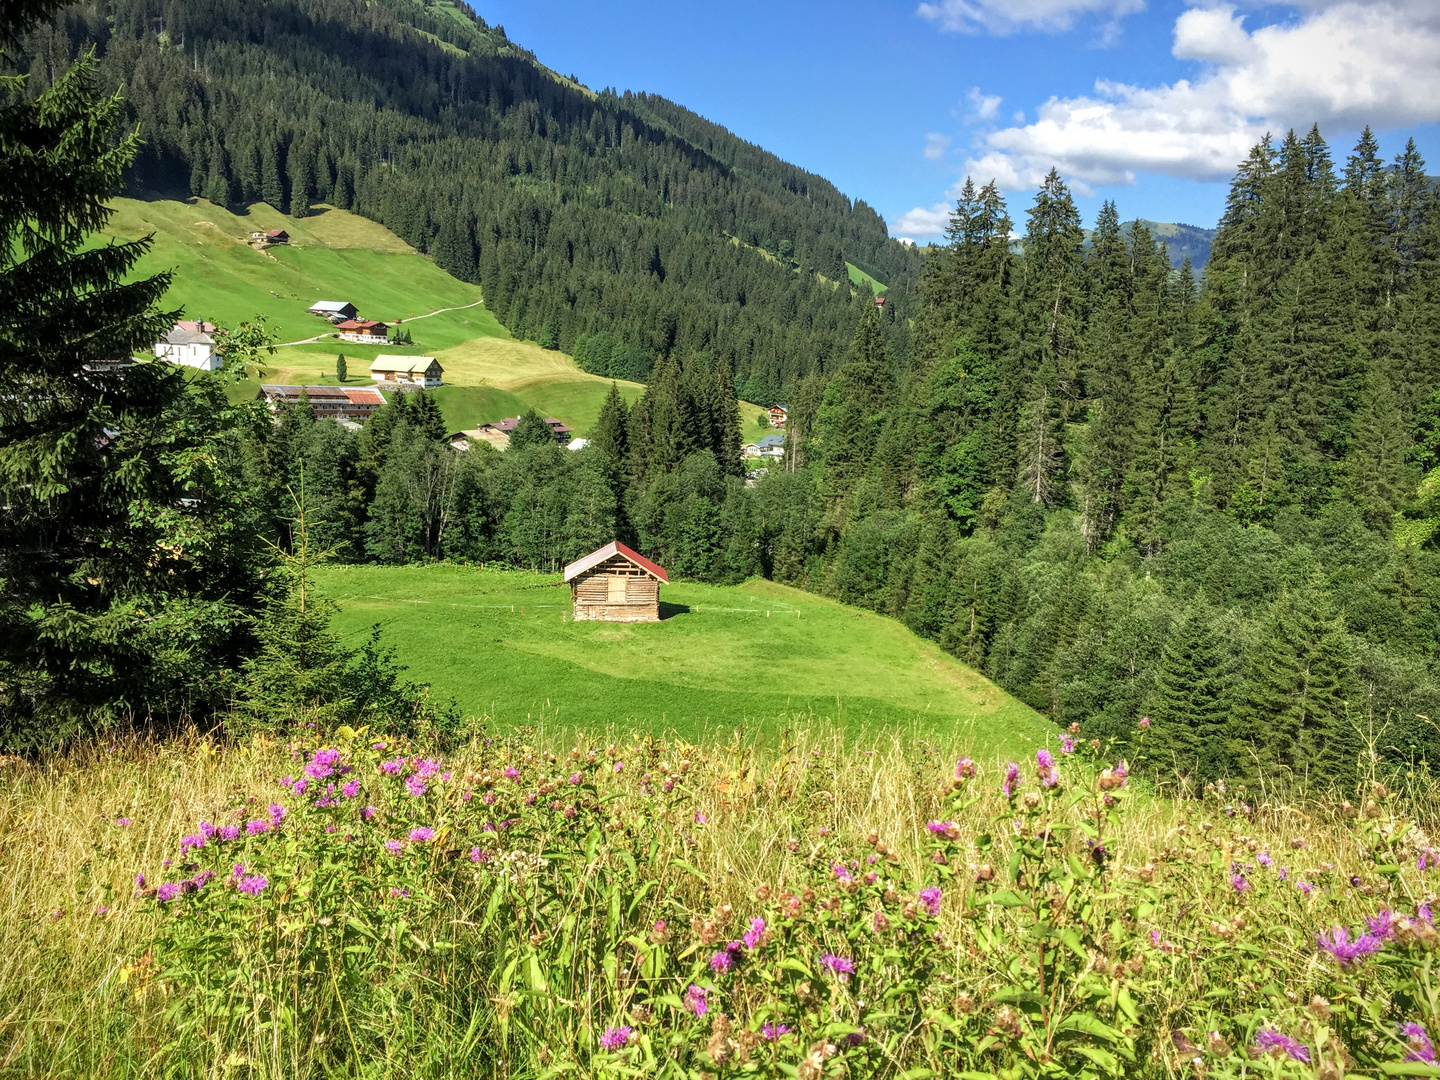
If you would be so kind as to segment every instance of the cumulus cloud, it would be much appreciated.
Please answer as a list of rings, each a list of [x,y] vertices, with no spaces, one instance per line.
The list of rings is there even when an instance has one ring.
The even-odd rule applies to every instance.
[[[1178,59],[1200,63],[1198,77],[1152,87],[1098,81],[1090,95],[1051,99],[1039,107],[1034,120],[985,133],[965,169],[978,180],[994,178],[1009,189],[1031,187],[1054,165],[1084,192],[1094,185],[1130,184],[1141,171],[1205,180],[1228,178],[1251,145],[1266,132],[1320,123],[1323,127],[1356,128],[1368,123],[1380,128],[1440,122],[1440,7],[1432,0],[1294,0],[1301,14],[1293,20],[1247,29],[1243,13],[1228,5],[1203,4],[1181,13],[1174,26],[1173,53]]]
[[[936,0],[919,4],[918,14],[938,24],[944,30],[959,32],[985,32],[1005,34],[1019,30],[1037,29],[1052,32],[1070,30],[1081,17],[1099,16],[1113,24],[1123,17],[1144,10],[1146,0]]]
[[[940,202],[928,208],[915,207],[890,224],[889,230],[891,235],[904,234],[908,236],[932,237],[944,232],[953,208],[950,202]]]
[[[951,142],[950,137],[937,133],[927,133],[926,138],[926,144],[923,151],[924,157],[928,160],[938,160],[943,157]]]
[[[984,122],[993,121],[998,114],[999,107],[1003,101],[1002,97],[995,95],[987,95],[982,92],[979,87],[972,87],[967,95],[971,108],[970,116],[972,120]]]

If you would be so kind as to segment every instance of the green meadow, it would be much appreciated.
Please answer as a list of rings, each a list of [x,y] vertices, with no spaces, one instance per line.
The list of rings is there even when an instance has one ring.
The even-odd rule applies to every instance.
[[[480,287],[454,278],[381,225],[345,211],[318,205],[305,219],[290,218],[260,202],[238,212],[199,199],[116,199],[108,236],[126,239],[153,236],[153,247],[137,268],[138,275],[175,271],[168,303],[189,317],[232,325],[263,313],[280,346],[267,363],[266,382],[336,385],[336,354],[347,356],[348,385],[368,385],[368,365],[381,353],[437,356],[446,374],[438,398],[449,427],[466,430],[534,408],[584,434],[595,422],[611,381],[583,372],[569,356],[513,337],[483,304]],[[360,345],[336,340],[329,324],[307,312],[321,298],[354,302],[361,316],[400,324],[412,334],[412,346]],[[290,243],[257,250],[249,241],[249,233],[280,228],[290,233]],[[741,403],[742,437],[746,442],[760,438],[756,405]],[[644,389],[639,383],[620,382],[621,394],[632,403]],[[254,392],[242,384],[236,395]]]
[[[441,564],[405,567],[331,566],[317,574],[317,586],[340,605],[334,625],[350,645],[359,644],[377,623],[414,679],[430,683],[439,698],[454,698],[466,714],[488,716],[501,724],[616,725],[674,732],[693,741],[742,727],[761,737],[795,724],[834,724],[853,736],[899,727],[968,744],[976,754],[1023,753],[1054,730],[1041,716],[895,621],[757,578],[735,588],[680,582],[662,587],[662,622],[630,625],[570,620],[569,591],[558,575]]]
[[[884,295],[887,290],[888,286],[848,261],[846,266],[850,282],[857,287],[868,287],[874,295]]]

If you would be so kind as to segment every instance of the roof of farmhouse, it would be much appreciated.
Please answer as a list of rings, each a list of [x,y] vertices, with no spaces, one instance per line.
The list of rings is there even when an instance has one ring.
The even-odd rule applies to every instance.
[[[369,368],[373,372],[424,373],[433,365],[437,364],[436,358],[432,356],[422,356],[414,357],[391,355],[379,355]]]

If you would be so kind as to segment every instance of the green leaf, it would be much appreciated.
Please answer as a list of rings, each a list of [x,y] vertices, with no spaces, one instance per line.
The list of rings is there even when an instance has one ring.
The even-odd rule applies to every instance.
[[[1380,1066],[1381,1070],[1387,1075],[1410,1076],[1440,1077],[1440,1066],[1427,1064],[1422,1062],[1400,1062],[1396,1063],[1385,1063]]]
[[[1074,1013],[1065,1017],[1056,1027],[1057,1032],[1078,1032],[1113,1043],[1122,1038],[1121,1033],[1089,1013]]]
[[[1011,889],[1001,889],[987,897],[989,902],[1004,907],[1018,907],[1022,908],[1029,907],[1029,902]]]

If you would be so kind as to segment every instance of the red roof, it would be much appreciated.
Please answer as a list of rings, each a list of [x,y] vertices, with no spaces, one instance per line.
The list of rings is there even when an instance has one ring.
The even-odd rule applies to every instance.
[[[564,568],[564,580],[568,582],[573,578],[603,563],[618,554],[662,582],[668,584],[668,575],[663,568],[618,541],[614,541],[598,550],[571,563]]]
[[[346,396],[350,403],[355,404],[378,405],[385,405],[384,399],[379,391],[371,388],[343,388]]]
[[[341,331],[368,331],[378,328],[387,329],[387,324],[378,321],[355,319],[351,319],[335,324],[337,329]]]

